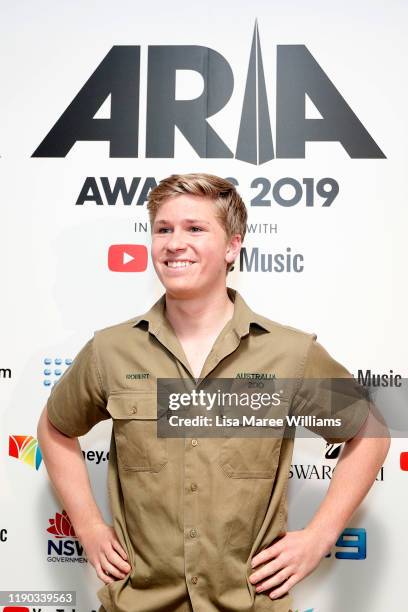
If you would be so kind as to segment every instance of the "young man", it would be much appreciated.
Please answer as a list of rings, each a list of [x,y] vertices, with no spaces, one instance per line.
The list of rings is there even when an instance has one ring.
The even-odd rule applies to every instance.
[[[388,450],[389,439],[363,438],[372,418],[368,401],[361,399],[357,409],[342,411],[351,433],[338,439],[327,435],[327,442],[346,441],[325,499],[309,524],[303,530],[286,532],[287,508],[286,490],[293,446],[292,438],[157,438],[157,385],[160,378],[186,379],[194,385],[209,378],[236,378],[242,372],[272,373],[279,378],[352,378],[316,341],[316,336],[279,324],[252,311],[239,293],[226,285],[227,274],[239,253],[246,228],[247,215],[244,203],[231,183],[211,174],[171,175],[150,192],[148,207],[152,228],[152,261],[165,292],[147,313],[95,332],[53,389],[38,425],[38,436],[46,467],[89,559],[105,586],[98,591],[102,612],[242,612],[259,611],[288,612],[291,606],[290,588],[310,573],[328,552],[373,483]],[[86,434],[98,421],[113,418],[108,474],[113,527],[106,524],[94,500],[77,437]],[[290,402],[298,414],[313,403],[302,382]]]

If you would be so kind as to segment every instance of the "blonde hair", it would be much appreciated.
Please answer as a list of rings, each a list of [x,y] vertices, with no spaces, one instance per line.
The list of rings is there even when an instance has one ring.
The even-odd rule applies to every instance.
[[[206,197],[214,201],[215,213],[229,240],[235,234],[240,234],[242,243],[246,234],[247,214],[246,207],[234,184],[215,175],[204,173],[191,173],[187,174],[173,174],[161,180],[157,186],[149,192],[147,208],[151,227],[152,227],[159,208],[165,200],[184,194]],[[227,265],[227,273],[233,269],[234,262]]]

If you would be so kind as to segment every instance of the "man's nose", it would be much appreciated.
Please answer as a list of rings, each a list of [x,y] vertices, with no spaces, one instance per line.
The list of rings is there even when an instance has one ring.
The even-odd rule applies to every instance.
[[[184,238],[183,237],[182,232],[176,229],[169,235],[166,245],[166,248],[172,251],[183,249],[186,247],[186,242]]]

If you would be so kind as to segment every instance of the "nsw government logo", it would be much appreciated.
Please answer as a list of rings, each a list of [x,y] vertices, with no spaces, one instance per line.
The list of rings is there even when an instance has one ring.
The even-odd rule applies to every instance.
[[[55,563],[67,562],[76,563],[87,563],[87,560],[83,553],[83,548],[80,543],[70,520],[65,510],[62,510],[62,513],[56,512],[55,517],[49,519],[49,526],[46,531],[52,535],[54,539],[48,539],[47,550],[47,561]]]

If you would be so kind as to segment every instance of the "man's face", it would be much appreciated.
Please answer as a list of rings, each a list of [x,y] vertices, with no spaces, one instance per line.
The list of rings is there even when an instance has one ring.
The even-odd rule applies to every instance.
[[[216,210],[213,202],[205,197],[183,194],[164,201],[157,213],[152,230],[152,260],[157,274],[167,291],[179,297],[191,297],[210,290],[219,283],[225,284],[226,276],[226,265],[234,260],[239,251],[241,240],[239,235],[234,236],[228,242],[226,234],[215,215]]]

